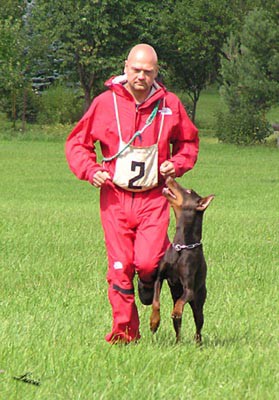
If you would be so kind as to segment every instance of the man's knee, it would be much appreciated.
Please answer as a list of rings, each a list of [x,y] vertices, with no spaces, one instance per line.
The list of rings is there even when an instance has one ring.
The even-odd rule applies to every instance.
[[[137,272],[140,280],[147,283],[152,282],[155,280],[157,272],[158,263],[150,263],[150,260],[149,263],[147,259],[146,261],[143,260],[137,269]]]
[[[123,289],[124,290],[129,290],[133,288],[133,280],[135,272],[134,269],[133,265],[130,263],[124,263],[120,261],[115,261],[111,263],[110,262],[109,269],[107,275],[107,280],[110,285],[114,286],[115,290],[118,287]]]

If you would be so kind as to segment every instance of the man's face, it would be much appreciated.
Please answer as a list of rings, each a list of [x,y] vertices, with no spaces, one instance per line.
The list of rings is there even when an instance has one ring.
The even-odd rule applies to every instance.
[[[154,81],[157,76],[158,70],[157,64],[154,64],[153,61],[132,59],[125,62],[125,71],[127,78],[128,84],[132,92],[137,93],[141,92],[142,93],[149,93],[151,87]]]

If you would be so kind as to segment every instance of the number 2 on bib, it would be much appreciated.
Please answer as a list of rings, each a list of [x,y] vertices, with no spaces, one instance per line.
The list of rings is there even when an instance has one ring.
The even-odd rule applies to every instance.
[[[134,184],[137,181],[143,177],[144,177],[145,171],[145,163],[143,162],[136,161],[132,161],[131,165],[131,169],[133,172],[137,170],[138,170],[138,174],[131,179],[129,180],[128,187],[130,189],[136,189],[140,190],[142,187],[143,186],[138,186]]]

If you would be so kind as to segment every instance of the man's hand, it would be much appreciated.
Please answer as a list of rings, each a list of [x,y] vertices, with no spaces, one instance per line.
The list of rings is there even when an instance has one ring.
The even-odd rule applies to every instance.
[[[93,178],[93,182],[92,183],[94,187],[99,188],[105,183],[107,179],[111,180],[111,178],[108,172],[104,171],[98,171],[94,174]]]
[[[166,160],[166,161],[163,162],[160,167],[160,171],[161,175],[165,178],[170,177],[168,176],[175,178],[175,170],[174,166],[172,162]]]

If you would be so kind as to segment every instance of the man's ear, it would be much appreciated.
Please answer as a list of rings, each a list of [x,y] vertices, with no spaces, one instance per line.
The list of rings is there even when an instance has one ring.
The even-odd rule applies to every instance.
[[[212,200],[213,200],[215,196],[214,195],[210,195],[201,199],[200,200],[197,207],[196,206],[196,210],[200,211],[204,211],[209,205]]]
[[[157,65],[156,64],[155,73],[155,80],[158,76],[159,70],[159,66]]]
[[[128,61],[126,60],[125,59],[124,68],[124,72],[126,75],[127,71],[127,65]]]

